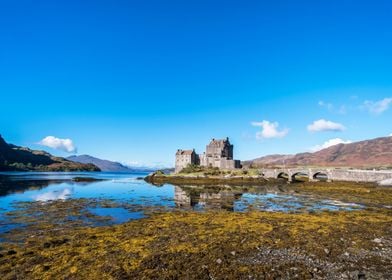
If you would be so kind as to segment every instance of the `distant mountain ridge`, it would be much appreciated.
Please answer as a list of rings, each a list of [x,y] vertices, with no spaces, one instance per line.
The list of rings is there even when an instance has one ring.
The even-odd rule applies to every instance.
[[[66,158],[68,159],[68,160],[76,162],[88,164],[89,163],[93,164],[97,166],[102,170],[100,171],[113,172],[125,172],[123,173],[130,172],[144,172],[154,171],[152,170],[154,169],[145,167],[135,168],[129,167],[117,162],[101,159],[88,155],[80,155],[78,156],[74,155]]]
[[[383,137],[346,144],[338,144],[313,153],[300,153],[293,155],[269,155],[245,162],[246,165],[251,165],[256,167],[267,166],[308,166],[355,167],[361,168],[382,167],[392,167],[392,137]]]
[[[86,164],[73,162],[61,157],[56,157],[44,151],[35,150],[6,143],[0,134],[0,171],[101,171],[98,167],[92,164]]]

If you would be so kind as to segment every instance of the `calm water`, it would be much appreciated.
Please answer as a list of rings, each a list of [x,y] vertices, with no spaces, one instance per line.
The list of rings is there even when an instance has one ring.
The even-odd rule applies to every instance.
[[[283,187],[249,187],[245,189],[241,187],[227,187],[207,188],[187,186],[183,187],[174,186],[169,184],[157,187],[138,179],[148,174],[136,173],[131,174],[98,172],[94,173],[54,173],[10,172],[0,174],[0,233],[15,227],[7,217],[7,213],[17,210],[22,202],[49,203],[56,200],[88,199],[95,200],[108,200],[118,203],[114,206],[109,205],[103,206],[92,206],[86,207],[86,211],[98,216],[107,217],[114,223],[122,223],[132,219],[139,219],[145,217],[145,212],[155,208],[160,211],[176,209],[183,209],[189,211],[202,211],[208,209],[222,209],[228,211],[246,211],[250,210],[269,211],[289,211],[352,210],[360,207],[359,205],[342,203],[337,201],[324,200],[292,193],[289,188]],[[93,182],[73,182],[73,177],[92,177],[106,180]]]

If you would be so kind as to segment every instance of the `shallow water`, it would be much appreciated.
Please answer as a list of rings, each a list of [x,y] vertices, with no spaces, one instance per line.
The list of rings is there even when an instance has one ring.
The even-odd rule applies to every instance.
[[[9,173],[0,173],[0,232],[4,232],[21,225],[12,220],[10,216],[15,217],[18,210],[26,206],[26,202],[46,204],[57,201],[82,199],[95,202],[85,204],[85,211],[99,217],[105,217],[113,223],[122,223],[134,219],[139,219],[145,217],[147,212],[180,209],[187,211],[202,211],[210,209],[219,209],[229,211],[247,211],[251,210],[266,211],[281,211],[285,212],[354,210],[360,208],[360,205],[306,196],[291,192],[289,187],[282,186],[272,187],[195,187],[191,186],[179,187],[168,184],[158,187],[137,179],[148,174],[136,173],[131,174],[98,172],[88,173],[79,172],[65,173],[7,172]],[[91,182],[73,182],[73,177],[92,177],[106,180]],[[103,203],[94,203],[101,200]]]

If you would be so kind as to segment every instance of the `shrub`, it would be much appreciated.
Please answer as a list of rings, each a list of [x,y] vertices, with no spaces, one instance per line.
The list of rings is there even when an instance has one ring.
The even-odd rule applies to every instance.
[[[191,173],[202,172],[204,171],[204,167],[197,165],[193,164],[189,164],[181,170],[180,173],[187,174]]]
[[[161,170],[157,170],[156,172],[155,170],[155,175],[164,175],[164,172]]]
[[[201,173],[207,176],[209,175],[216,176],[223,174],[225,174],[225,171],[221,171],[218,167],[206,167],[198,165],[192,164],[190,164],[184,168],[179,172],[183,174],[197,173]]]

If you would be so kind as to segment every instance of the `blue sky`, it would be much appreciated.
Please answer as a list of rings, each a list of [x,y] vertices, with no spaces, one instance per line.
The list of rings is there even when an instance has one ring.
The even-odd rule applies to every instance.
[[[294,153],[319,148],[327,141],[338,138],[342,141],[354,141],[392,134],[392,3],[388,1],[187,1],[10,1],[0,1],[0,132],[8,142],[37,149],[43,149],[62,157],[71,153],[37,144],[47,136],[70,140],[79,153],[123,162],[145,164],[172,164],[176,148],[195,148],[201,152],[210,139],[229,136],[234,145],[236,157],[243,160],[274,153]],[[62,141],[56,148],[64,148]]]

